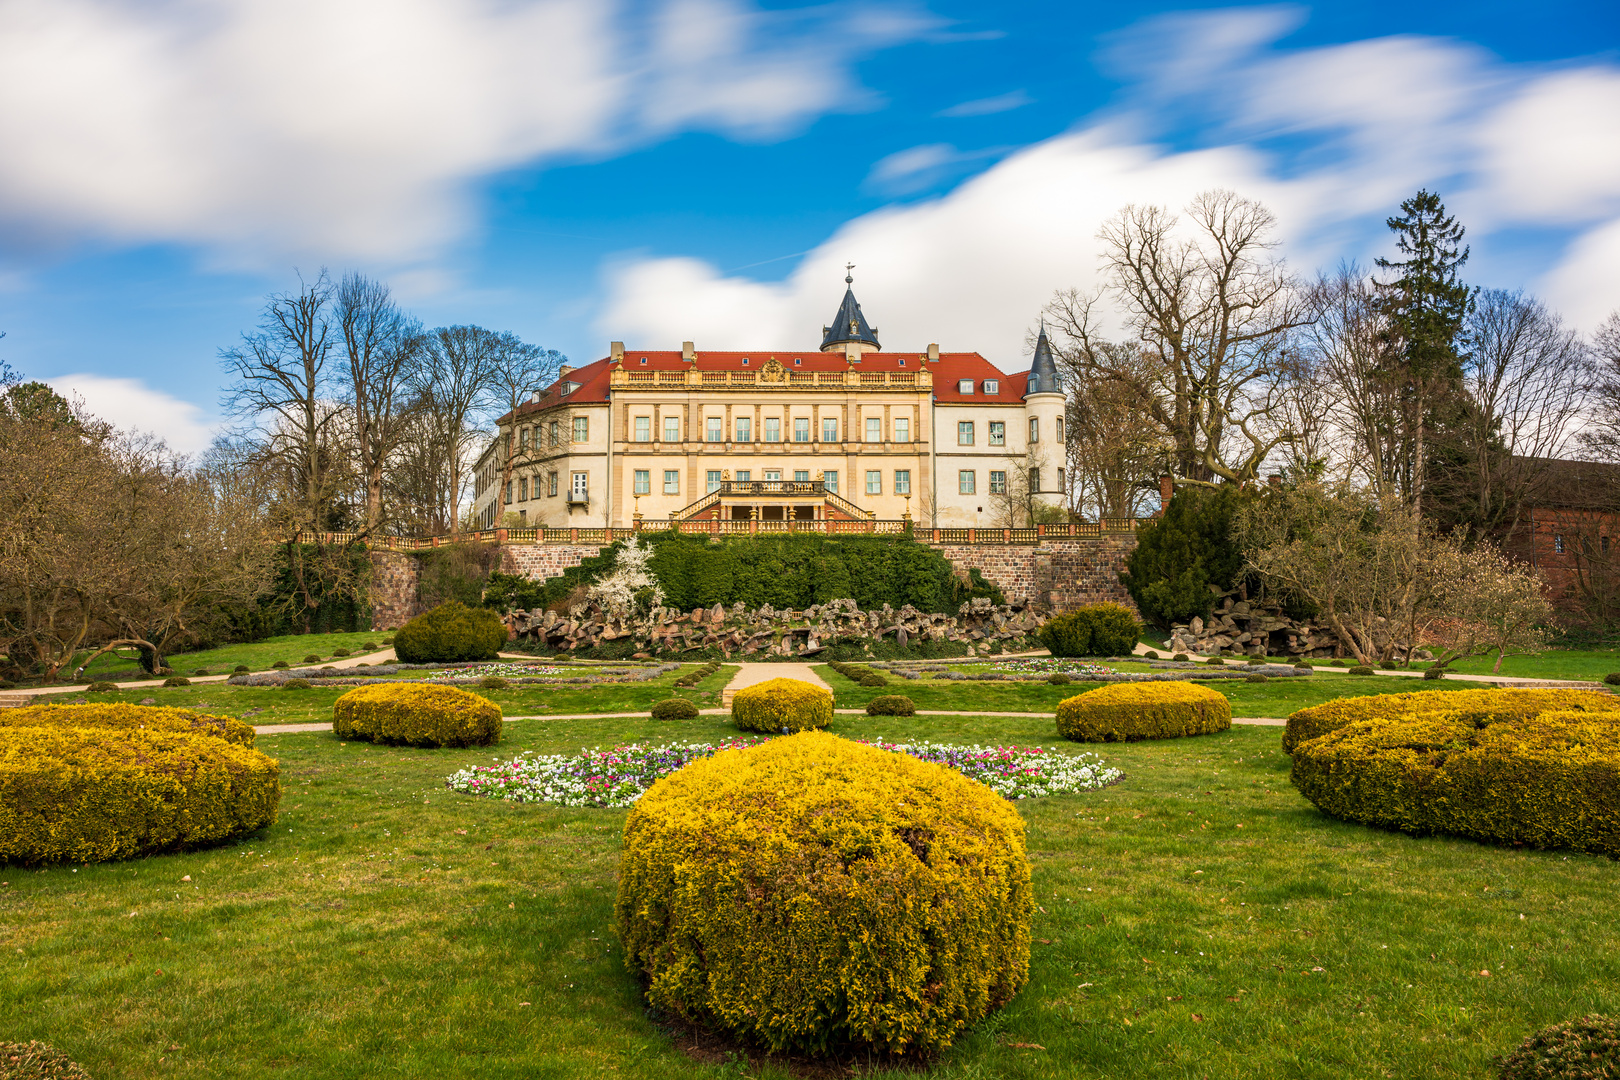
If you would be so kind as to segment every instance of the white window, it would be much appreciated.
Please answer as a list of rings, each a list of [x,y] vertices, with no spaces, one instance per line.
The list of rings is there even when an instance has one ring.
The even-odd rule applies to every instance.
[[[830,443],[838,441],[838,421],[834,418],[823,418],[821,424],[821,441]]]
[[[893,421],[893,438],[895,442],[906,443],[911,441],[909,417],[896,417]]]
[[[911,491],[911,475],[910,470],[896,470],[894,476],[894,495],[909,495]]]
[[[1041,491],[1040,480],[1040,473],[1039,469],[1030,469],[1029,478],[1030,492],[1037,493]]]
[[[1554,540],[1554,547],[1555,553],[1561,554],[1565,552],[1565,543],[1563,535],[1555,535]]]
[[[824,472],[825,491],[836,494],[838,491],[838,472],[834,470]]]
[[[865,442],[882,442],[882,421],[880,417],[866,417],[865,422]]]
[[[530,428],[523,428],[518,431],[517,444],[520,449],[526,447],[528,442]]]
[[[706,491],[710,493],[719,490],[722,480],[722,474],[721,470],[706,470]]]
[[[999,380],[985,380],[982,385],[983,393],[987,395],[995,395],[999,393]]]
[[[763,472],[763,479],[767,482],[780,482],[782,478],[781,469],[765,469]]]
[[[810,419],[806,417],[793,418],[793,441],[803,443],[810,441]]]
[[[738,470],[735,475],[735,480],[740,483],[746,483],[751,481],[751,470]]]
[[[667,442],[681,442],[681,422],[679,416],[664,416],[663,421],[663,440]]]
[[[551,446],[557,446],[560,442],[560,424],[556,421],[552,421],[549,426],[549,442]]]
[[[505,486],[504,495],[504,501],[507,505],[513,502],[513,482],[509,481]]]
[[[586,499],[588,492],[588,472],[574,472],[572,476],[572,494],[574,498],[581,500]]]
[[[773,417],[764,419],[764,442],[775,443],[781,441],[781,419]]]
[[[651,418],[647,416],[639,416],[634,418],[634,442],[651,442]]]
[[[746,443],[752,442],[752,422],[750,417],[737,417],[735,421],[735,438],[737,442]]]
[[[960,421],[958,424],[958,444],[970,446],[975,444],[974,423],[970,421]]]
[[[716,416],[706,418],[706,441],[713,443],[723,442],[723,418]]]
[[[528,501],[529,497],[529,481],[527,477],[519,478],[519,502]]]
[[[880,495],[882,492],[881,481],[881,471],[877,470],[868,470],[866,473],[866,494],[871,495]]]
[[[573,420],[573,442],[578,443],[589,442],[589,418],[585,416],[575,416]]]
[[[1059,443],[1063,443],[1065,438],[1064,429],[1064,419],[1060,417],[1056,419],[1056,438]]]
[[[993,494],[1004,494],[1006,490],[1006,473],[1003,471],[991,471],[989,475],[989,491]]]
[[[1005,438],[1005,422],[993,421],[988,423],[989,446],[1004,446],[1006,441]]]
[[[961,470],[959,473],[959,493],[970,495],[976,493],[976,475],[974,471],[970,470]]]
[[[958,384],[958,392],[965,395],[969,395],[973,394],[974,384],[972,379],[961,379]]]
[[[559,474],[551,471],[548,475],[548,496],[553,497],[557,496],[558,492]]]
[[[664,494],[679,495],[679,474],[678,470],[665,470],[663,476],[663,490]]]
[[[650,470],[634,470],[633,493],[637,495],[645,495],[650,493]]]
[[[1057,486],[1059,492],[1066,491],[1066,481],[1064,468],[1059,467],[1057,471]]]
[[[808,482],[810,478],[809,470],[794,470],[794,482]]]
[[[1033,444],[1039,441],[1039,429],[1038,418],[1032,417],[1028,420],[1029,430],[1028,441]]]

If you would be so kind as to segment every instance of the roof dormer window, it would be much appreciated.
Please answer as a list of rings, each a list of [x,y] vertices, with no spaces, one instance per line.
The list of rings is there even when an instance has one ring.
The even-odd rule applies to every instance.
[[[743,366],[748,366],[750,363],[750,358],[744,356],[741,361]]]
[[[906,366],[906,359],[902,358],[898,360],[898,364],[901,368]]]
[[[566,381],[562,383],[561,392],[562,396],[567,396],[579,388],[580,384],[570,381]]]
[[[983,383],[983,392],[988,395],[995,395],[999,393],[999,380],[985,380]]]
[[[793,363],[797,366],[802,365],[802,358],[794,357]]]
[[[963,379],[958,381],[958,392],[965,395],[971,395],[974,391],[974,384],[972,379]]]
[[[648,357],[640,357],[640,365],[646,365],[648,362]]]

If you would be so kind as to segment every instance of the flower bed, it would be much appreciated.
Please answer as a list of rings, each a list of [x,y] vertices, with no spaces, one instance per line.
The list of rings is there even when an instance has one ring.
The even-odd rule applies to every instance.
[[[629,807],[655,782],[696,759],[710,756],[721,750],[756,745],[764,739],[736,739],[721,743],[676,743],[657,746],[634,744],[607,749],[593,748],[574,755],[526,755],[491,766],[471,766],[447,778],[447,786],[454,791],[515,802],[539,802],[578,807]],[[984,784],[1009,800],[1071,793],[1109,786],[1124,776],[1092,753],[1072,754],[1035,747],[983,747],[924,742],[904,743],[858,740],[872,746],[946,766]]]
[[[609,666],[559,665],[489,662],[466,662],[451,664],[387,664],[362,668],[309,667],[250,674],[234,675],[226,681],[235,686],[278,687],[293,678],[305,679],[312,686],[359,686],[387,683],[415,682],[473,686],[481,679],[491,675],[507,679],[513,686],[590,685],[645,682],[681,668],[682,664],[669,662],[623,663]]]
[[[894,677],[910,680],[932,679],[956,681],[1042,682],[1057,672],[1067,675],[1074,681],[1110,683],[1204,681],[1226,679],[1242,680],[1255,671],[1276,679],[1306,675],[1287,665],[1215,668],[1200,665],[1157,662],[1148,664],[1152,671],[1118,671],[1107,665],[1062,658],[1028,658],[999,660],[993,659],[943,666],[936,662],[900,662],[868,661],[867,666]],[[1149,663],[1139,658],[1114,658],[1114,662]]]

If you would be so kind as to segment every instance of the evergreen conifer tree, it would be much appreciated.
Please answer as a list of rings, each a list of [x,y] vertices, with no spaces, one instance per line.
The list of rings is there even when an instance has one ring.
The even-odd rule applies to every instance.
[[[1231,535],[1233,518],[1242,501],[1251,497],[1236,485],[1222,485],[1215,487],[1194,486],[1178,488],[1162,516],[1137,528],[1137,546],[1126,560],[1126,570],[1119,575],[1144,619],[1162,629],[1210,613],[1217,592],[1231,588],[1241,573],[1243,557]]]

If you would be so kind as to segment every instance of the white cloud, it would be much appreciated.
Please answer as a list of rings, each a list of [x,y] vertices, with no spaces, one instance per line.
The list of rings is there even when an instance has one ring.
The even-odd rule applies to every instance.
[[[124,431],[141,431],[160,436],[173,450],[194,455],[208,448],[216,432],[200,407],[149,387],[139,379],[110,377],[88,373],[73,373],[47,379],[46,383],[66,398],[80,398],[89,412]]]
[[[1221,185],[1263,200],[1277,212],[1290,259],[1303,271],[1389,250],[1383,219],[1421,185],[1439,189],[1468,226],[1476,254],[1494,230],[1559,221],[1593,223],[1542,281],[1548,300],[1587,327],[1620,301],[1620,222],[1608,222],[1620,198],[1620,110],[1615,107],[1620,70],[1596,62],[1556,72],[1503,64],[1469,44],[1404,36],[1293,51],[1266,48],[1299,23],[1297,8],[1267,8],[1171,17],[1114,41],[1108,62],[1145,80],[1115,107],[1076,130],[1010,156],[939,199],[879,210],[843,225],[780,284],[724,276],[695,259],[658,259],[613,266],[600,323],[604,335],[666,345],[690,337],[710,347],[806,348],[838,304],[844,261],[857,262],[857,292],[887,347],[910,350],[937,340],[946,348],[978,348],[1009,372],[1026,365],[1025,334],[1055,289],[1096,283],[1098,227],[1126,203],[1154,202],[1180,208],[1198,191]],[[916,190],[963,163],[961,150],[933,143],[893,154],[874,165],[869,184],[890,191]],[[1178,127],[1184,139],[1189,124],[1208,148],[1173,152],[1147,142],[1147,133]],[[1503,267],[1524,277],[1486,284],[1525,286],[1538,268]]]
[[[955,118],[976,117],[997,114],[1019,108],[1035,102],[1026,90],[1020,89],[1002,95],[966,101],[939,111],[936,116],[944,118]]]
[[[984,160],[1001,156],[1007,152],[1008,147],[994,147],[964,152],[949,144],[926,144],[893,153],[875,163],[865,181],[865,187],[869,190],[891,195],[898,195],[921,191],[962,175]]]
[[[497,170],[564,157],[599,154],[680,130],[704,129],[744,138],[772,138],[828,111],[869,105],[849,67],[874,49],[927,32],[936,21],[903,8],[851,9],[839,4],[802,11],[763,11],[742,0],[656,0],[651,11],[601,0],[236,0],[218,4],[194,0],[6,0],[0,14],[0,231],[42,243],[88,237],[123,242],[165,241],[198,244],[224,259],[249,263],[299,254],[396,262],[429,257],[471,228],[470,185]]]

